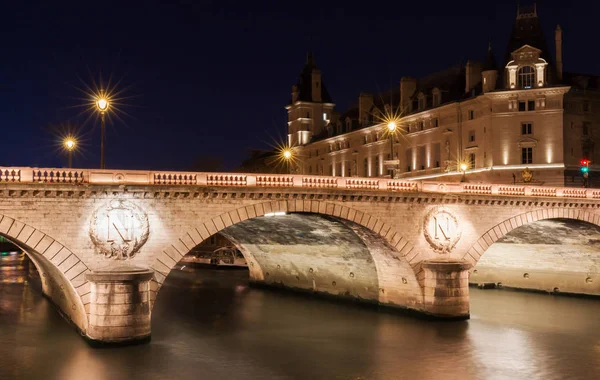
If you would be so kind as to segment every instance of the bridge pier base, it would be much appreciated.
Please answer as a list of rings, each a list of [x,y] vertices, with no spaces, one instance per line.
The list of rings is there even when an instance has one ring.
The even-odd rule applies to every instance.
[[[424,261],[422,265],[425,274],[423,312],[437,318],[450,319],[466,319],[470,318],[469,299],[468,271],[471,267],[471,264],[462,260],[440,259]]]
[[[121,267],[103,271],[93,271],[87,274],[86,279],[91,283],[91,299],[86,337],[93,344],[125,344],[138,343],[150,340],[151,332],[150,283],[154,272],[150,270],[131,267]]]

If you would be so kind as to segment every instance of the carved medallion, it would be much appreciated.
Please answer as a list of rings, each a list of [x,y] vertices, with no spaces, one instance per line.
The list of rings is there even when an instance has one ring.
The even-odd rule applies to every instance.
[[[522,176],[523,182],[527,183],[531,182],[533,178],[533,174],[529,169],[527,166],[522,172],[521,174]]]
[[[457,217],[443,207],[437,207],[433,209],[426,215],[424,223],[424,234],[426,239],[435,251],[442,254],[450,253],[450,252],[456,245],[460,239],[461,235],[460,228]]]
[[[103,255],[108,258],[123,260],[133,257],[139,250],[147,240],[149,235],[149,224],[147,214],[138,206],[132,202],[127,200],[112,200],[104,206],[100,207],[93,213],[90,224],[90,237],[99,254]]]

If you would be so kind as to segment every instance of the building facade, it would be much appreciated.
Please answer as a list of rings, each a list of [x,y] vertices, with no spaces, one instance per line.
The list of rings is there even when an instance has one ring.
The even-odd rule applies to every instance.
[[[470,61],[420,79],[403,77],[398,88],[376,95],[361,93],[357,103],[344,113],[336,113],[332,99],[323,83],[321,74],[310,55],[294,88],[288,109],[288,140],[299,159],[294,172],[314,175],[405,178],[414,180],[427,179],[504,183],[526,183],[555,186],[600,186],[600,180],[595,174],[600,153],[594,146],[600,132],[600,77],[563,71],[562,48],[562,31],[558,25],[555,31],[556,57],[551,56],[534,6],[519,8],[507,49],[500,66],[489,46],[486,59],[482,62]],[[589,180],[585,179],[579,168],[582,157],[591,161]],[[392,119],[399,125],[394,134],[387,133],[387,124]]]

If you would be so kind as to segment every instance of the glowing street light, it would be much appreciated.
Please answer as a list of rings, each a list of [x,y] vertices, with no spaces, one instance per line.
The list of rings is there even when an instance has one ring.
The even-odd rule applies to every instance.
[[[108,109],[110,104],[108,99],[103,95],[101,94],[97,99],[95,103],[96,107],[101,116],[101,169],[105,169],[105,114]]]
[[[292,152],[291,148],[284,148],[281,153],[281,155],[283,159],[286,163],[287,171],[289,175],[290,173],[290,162],[292,161],[293,157],[293,150]]]
[[[465,182],[466,180],[466,170],[468,169],[468,165],[464,162],[460,164],[460,169],[463,173],[462,179],[461,182]]]
[[[398,128],[397,122],[394,120],[390,120],[387,124],[387,128],[389,136],[390,142],[390,159],[393,163],[394,159],[394,155],[393,142],[395,134]],[[396,165],[392,165],[392,171],[391,178],[395,178]]]
[[[68,155],[68,168],[72,168],[72,155],[73,151],[76,147],[76,140],[72,137],[66,137],[64,141],[64,146],[67,151]]]

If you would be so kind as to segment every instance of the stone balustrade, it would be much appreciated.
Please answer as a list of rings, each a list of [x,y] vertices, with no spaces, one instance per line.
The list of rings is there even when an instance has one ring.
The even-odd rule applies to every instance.
[[[292,188],[314,188],[355,190],[403,192],[424,192],[512,196],[578,198],[600,199],[600,189],[553,187],[547,187],[521,184],[515,185],[462,182],[433,182],[421,180],[378,178],[340,177],[278,174],[215,173],[162,171],[79,169],[14,167],[0,167],[0,183],[32,183],[88,184],[111,185],[117,184],[134,185],[208,186]]]

